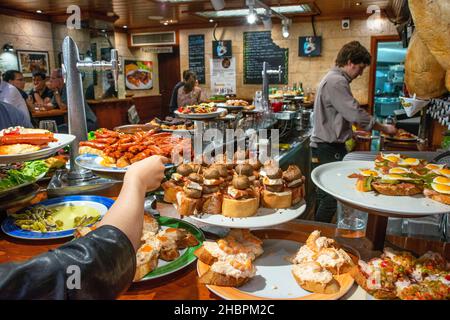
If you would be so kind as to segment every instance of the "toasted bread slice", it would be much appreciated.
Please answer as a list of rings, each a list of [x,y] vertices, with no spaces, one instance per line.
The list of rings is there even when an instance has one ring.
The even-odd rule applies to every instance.
[[[299,286],[301,286],[304,290],[316,293],[327,294],[333,294],[339,292],[340,288],[340,286],[337,280],[333,279],[329,282],[328,283],[324,283],[312,281],[305,281],[300,278],[293,272],[292,273],[295,279]]]
[[[160,244],[156,237],[151,238],[153,239],[148,239],[147,242],[142,245],[138,250],[136,254],[136,262],[137,262],[135,275],[133,280],[134,282],[138,281],[157,267],[158,261],[158,257],[160,250]]]
[[[213,254],[207,250],[204,246],[201,246],[201,247],[197,249],[194,251],[194,255],[202,262],[208,265],[211,265],[218,261],[218,257],[213,256]]]
[[[168,203],[172,203],[175,204],[177,203],[177,199],[176,195],[177,193],[182,191],[182,187],[169,180],[161,184],[161,185],[164,190],[164,198],[163,200]]]
[[[197,211],[202,202],[201,199],[195,199],[187,197],[184,193],[185,192],[179,192],[176,194],[177,202],[177,210],[181,217],[182,216],[189,216],[195,214]]]
[[[408,183],[388,184],[373,182],[372,187],[379,193],[384,195],[395,196],[410,196],[422,193],[423,189],[422,187],[416,184]]]
[[[156,234],[159,230],[159,224],[156,218],[148,214],[144,214],[143,231],[144,232],[148,232]]]
[[[238,287],[243,285],[251,279],[247,277],[241,277],[237,278],[219,273],[214,272],[210,269],[198,279],[201,281],[199,282],[208,285],[213,285],[231,287]]]
[[[293,266],[291,271],[297,283],[305,290],[317,293],[327,294],[331,294],[339,292],[340,286],[336,279],[334,279],[331,273],[327,270],[321,267],[318,263],[314,262],[304,262],[306,263],[297,264]]]
[[[350,270],[350,274],[354,279],[359,286],[360,286],[367,292],[377,299],[397,299],[396,291],[385,289],[372,290],[368,288],[367,283],[367,279],[363,272],[361,270],[359,266],[355,265]]]

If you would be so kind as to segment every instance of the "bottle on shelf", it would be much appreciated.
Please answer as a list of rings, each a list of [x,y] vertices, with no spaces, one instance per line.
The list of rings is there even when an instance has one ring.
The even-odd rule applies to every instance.
[[[299,87],[299,95],[302,96],[304,95],[303,85],[301,81]]]

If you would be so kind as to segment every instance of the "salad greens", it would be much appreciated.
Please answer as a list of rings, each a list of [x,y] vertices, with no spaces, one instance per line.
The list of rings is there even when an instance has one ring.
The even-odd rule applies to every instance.
[[[6,172],[6,176],[0,180],[0,192],[16,186],[20,185],[24,183],[31,182],[35,181],[37,177],[47,172],[49,168],[48,167],[43,160],[37,160],[35,161],[25,162],[23,167],[20,169],[11,169]]]

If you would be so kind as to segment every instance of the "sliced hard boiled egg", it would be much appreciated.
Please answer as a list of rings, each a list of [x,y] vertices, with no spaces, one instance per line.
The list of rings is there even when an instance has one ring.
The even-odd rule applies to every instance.
[[[432,183],[431,185],[433,189],[437,192],[446,194],[450,194],[450,186],[441,184]]]
[[[409,169],[401,167],[394,167],[389,170],[389,174],[406,174],[412,172]]]
[[[450,178],[442,176],[439,176],[433,179],[433,183],[438,184],[450,186]]]
[[[420,164],[420,160],[415,158],[407,158],[405,159],[401,159],[398,163],[399,165],[408,166],[416,166]]]
[[[445,176],[450,178],[450,169],[446,168],[441,168],[443,169],[434,170],[434,173]]]
[[[428,164],[425,167],[426,169],[431,170],[439,170],[444,168],[444,165],[434,164],[430,164],[432,163]]]
[[[371,176],[378,177],[379,175],[379,173],[377,171],[369,169],[364,169],[359,171],[361,175],[366,177]]]
[[[382,158],[391,162],[397,162],[401,160],[401,158],[400,154],[382,154]]]

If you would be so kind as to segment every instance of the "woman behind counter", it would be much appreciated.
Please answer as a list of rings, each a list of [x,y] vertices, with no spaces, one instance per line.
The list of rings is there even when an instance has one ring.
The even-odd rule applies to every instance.
[[[179,108],[180,107],[190,105],[195,105],[205,101],[206,99],[202,90],[198,85],[197,78],[196,74],[191,71],[187,71],[184,75],[184,82],[185,82],[184,86],[180,87],[178,90],[177,104]]]

